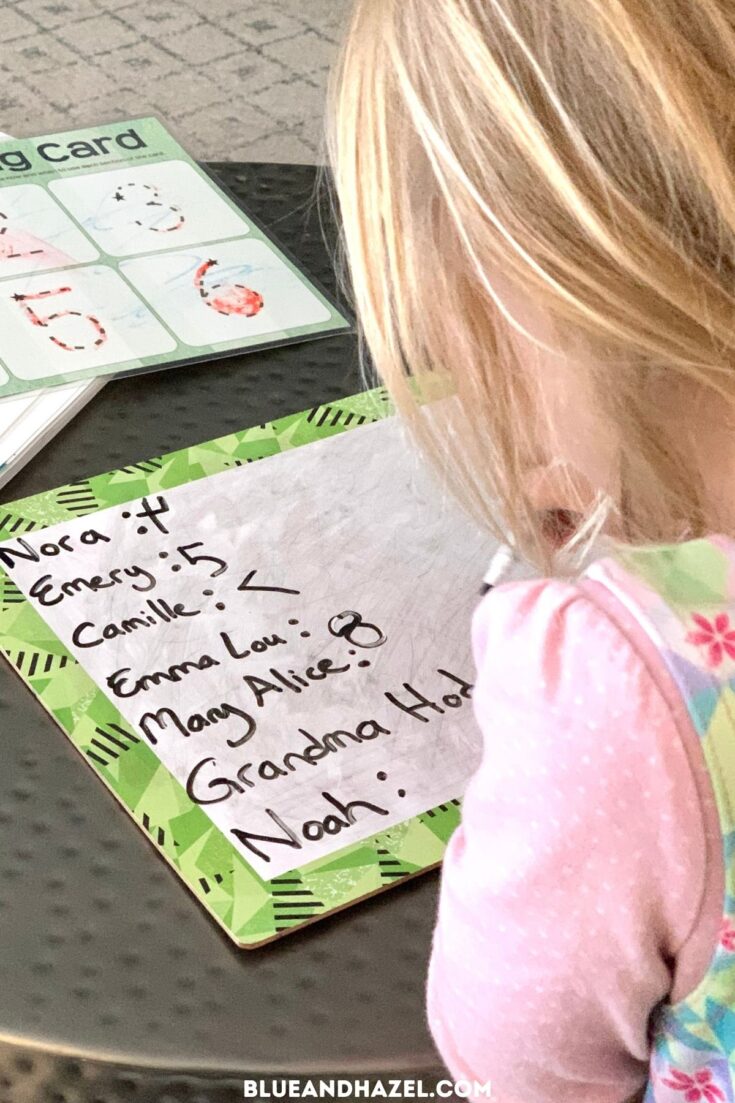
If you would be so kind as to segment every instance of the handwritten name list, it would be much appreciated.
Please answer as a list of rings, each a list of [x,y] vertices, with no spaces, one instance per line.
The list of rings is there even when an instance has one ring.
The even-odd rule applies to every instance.
[[[393,419],[44,530],[0,544],[0,562],[51,628],[165,766],[260,875],[268,879],[386,829],[462,793],[481,753],[471,710],[470,615],[490,549],[487,541],[453,504],[442,499],[419,465]]]

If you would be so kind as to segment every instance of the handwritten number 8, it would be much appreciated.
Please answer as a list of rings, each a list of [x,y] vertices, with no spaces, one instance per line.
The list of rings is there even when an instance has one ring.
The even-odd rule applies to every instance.
[[[352,646],[368,649],[380,646],[386,642],[387,638],[379,628],[375,625],[364,621],[361,615],[357,612],[348,610],[334,616],[329,620],[328,625],[329,632],[335,637],[344,639]]]

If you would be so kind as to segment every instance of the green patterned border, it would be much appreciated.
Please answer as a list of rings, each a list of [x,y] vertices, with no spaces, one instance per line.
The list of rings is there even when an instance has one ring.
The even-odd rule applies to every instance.
[[[0,569],[0,650],[85,759],[203,905],[239,946],[251,949],[439,864],[448,840],[459,821],[459,801],[451,801],[370,838],[269,881],[263,880],[245,861],[135,733],[22,595],[6,573]],[[0,541],[199,479],[376,421],[392,413],[387,395],[381,389],[350,397],[138,464],[0,506]]]

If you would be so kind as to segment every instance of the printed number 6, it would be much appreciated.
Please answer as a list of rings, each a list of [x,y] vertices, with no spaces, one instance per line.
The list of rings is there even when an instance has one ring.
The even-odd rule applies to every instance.
[[[90,348],[99,348],[107,339],[107,333],[97,318],[91,315],[84,315],[79,311],[73,310],[57,311],[46,316],[38,315],[27,302],[47,298],[72,292],[70,287],[62,287],[55,290],[44,291],[33,294],[15,294],[11,297],[17,302],[32,325],[47,328],[51,322],[57,321],[65,317],[77,317],[82,319],[91,326],[95,338],[92,344],[71,344],[52,334],[48,334],[49,339],[59,347],[67,351],[82,351]]]

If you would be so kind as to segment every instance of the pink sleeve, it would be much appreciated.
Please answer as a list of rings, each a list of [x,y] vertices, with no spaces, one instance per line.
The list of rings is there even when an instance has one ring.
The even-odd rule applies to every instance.
[[[596,599],[592,583],[585,589],[558,581],[506,585],[488,596],[477,611],[472,632],[478,672],[474,708],[484,738],[484,758],[465,795],[462,823],[447,848],[428,984],[428,1018],[438,1048],[454,1077],[492,1083],[495,1103],[621,1103],[642,1087],[647,1075],[649,1015],[661,1000],[686,994],[702,976],[714,949],[724,889],[718,825],[703,761],[684,708],[654,651]]]

